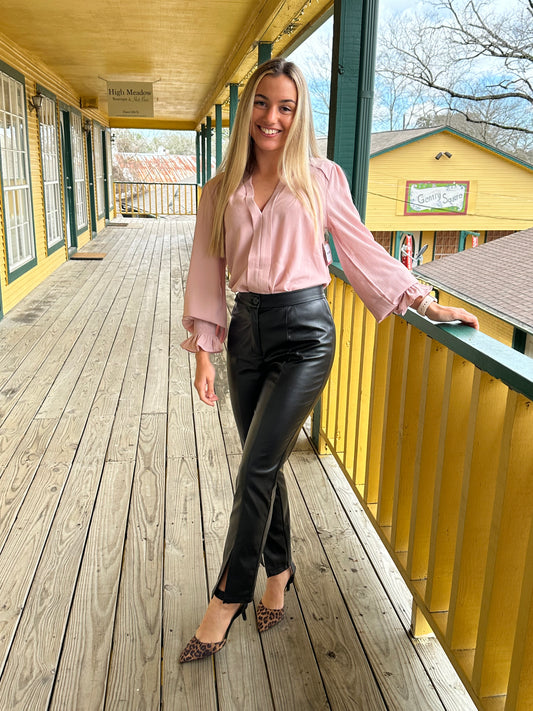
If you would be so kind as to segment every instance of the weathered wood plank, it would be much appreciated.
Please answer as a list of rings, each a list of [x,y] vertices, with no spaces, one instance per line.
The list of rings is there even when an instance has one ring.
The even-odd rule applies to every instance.
[[[92,418],[87,424],[69,477],[64,489],[51,530],[46,542],[32,586],[26,601],[19,626],[3,674],[0,689],[0,707],[14,711],[45,708],[50,695],[76,580],[102,468],[111,425],[110,419]]]
[[[378,536],[370,521],[365,514],[349,484],[331,455],[320,459],[333,488],[353,526],[374,569],[379,572],[381,583],[397,613],[407,634],[410,627],[412,598],[407,587]],[[474,711],[476,707],[440,645],[434,637],[430,638],[413,639],[409,636],[431,678],[431,682],[437,691],[447,711]]]
[[[224,452],[223,442],[216,407],[211,408],[195,398],[195,418],[198,446],[198,461],[202,502],[206,561],[209,590],[213,588],[219,573],[225,537],[233,496],[228,464]],[[228,644],[215,658],[217,688],[220,708],[225,710],[246,708],[250,711],[266,711],[273,707],[269,685],[264,664],[260,640],[252,613],[245,622],[240,618],[232,627]],[[206,661],[202,664],[211,664]]]
[[[28,491],[58,422],[54,419],[40,419],[32,422],[24,436],[22,437],[9,466],[0,477],[0,552],[3,547]]]
[[[355,625],[356,633],[363,645],[386,702],[388,709],[399,711],[442,711],[443,707],[414,648],[411,644],[380,582],[320,466],[315,456],[311,453],[299,452],[291,458],[291,463],[329,562]]]
[[[124,544],[134,466],[132,462],[107,462],[104,468],[80,572],[49,709],[53,711],[72,709],[79,711],[98,711],[104,708],[105,694]]]
[[[295,583],[303,614],[330,705],[333,711],[349,708],[364,711],[384,711],[386,707],[362,646],[359,640],[348,611],[312,522],[305,503],[294,478],[291,467],[286,467],[286,477],[292,511],[291,522],[293,545],[293,555],[297,568]]]
[[[167,461],[167,491],[165,509],[165,558],[163,608],[163,635],[164,645],[162,699],[163,709],[170,711],[216,711],[217,705],[215,681],[212,662],[178,665],[178,659],[181,651],[194,632],[195,621],[201,619],[208,602],[208,592],[205,567],[203,563],[202,529],[199,484],[196,460],[189,458],[172,458]]]
[[[162,590],[162,572],[164,545],[163,537],[165,480],[166,418],[161,414],[142,416],[123,565],[113,640],[113,652],[109,669],[109,679],[105,705],[111,709],[130,711],[156,711],[160,706]]]
[[[296,595],[293,590],[285,596],[286,617],[284,621],[272,629],[261,635],[261,639],[275,708],[290,711],[294,709],[305,709],[311,711],[322,711],[330,708],[325,693],[313,649]],[[259,602],[266,583],[266,573],[261,565],[254,598],[256,607]],[[233,481],[237,474],[241,455],[229,455]]]

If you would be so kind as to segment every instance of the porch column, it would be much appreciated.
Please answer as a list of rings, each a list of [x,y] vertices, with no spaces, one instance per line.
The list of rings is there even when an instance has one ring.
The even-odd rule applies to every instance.
[[[216,162],[216,167],[218,168],[222,160],[222,104],[215,104],[215,122],[216,144],[216,150],[215,154]]]
[[[206,182],[211,179],[212,151],[212,121],[211,116],[207,116],[206,119]]]
[[[232,83],[229,85],[230,91],[230,133],[231,133],[233,126],[236,112],[238,103],[238,84]]]
[[[258,44],[258,64],[262,64],[270,59],[272,55],[272,43],[268,42],[261,42],[261,40]]]
[[[328,157],[341,165],[347,176],[355,204],[363,221],[365,220],[370,149],[376,44],[377,40],[378,0],[334,0],[334,20],[328,142]],[[319,452],[323,453],[325,448],[319,437],[322,401],[320,400],[314,410],[312,425],[312,439]],[[333,261],[339,263],[333,243],[330,238]]]
[[[196,181],[198,186],[201,182],[201,132],[196,130]]]
[[[201,141],[202,149],[201,147],[202,159],[201,163],[202,167],[202,178],[201,183],[203,187],[206,181],[206,127],[203,122],[201,125]]]
[[[366,206],[371,130],[378,14],[378,0],[334,0],[334,20],[328,149],[328,156],[342,166],[350,183],[355,204],[364,221]]]

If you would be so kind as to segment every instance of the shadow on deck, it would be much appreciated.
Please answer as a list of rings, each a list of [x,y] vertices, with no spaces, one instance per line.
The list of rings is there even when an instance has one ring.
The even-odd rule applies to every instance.
[[[41,711],[193,709],[248,710],[396,709],[405,711],[466,710],[474,708],[435,639],[413,640],[408,633],[411,609],[409,594],[332,457],[317,457],[303,432],[287,469],[292,511],[297,588],[287,595],[287,620],[260,638],[251,615],[233,626],[227,647],[214,659],[182,666],[176,664],[179,653],[203,614],[220,561],[240,447],[230,411],[222,356],[217,357],[219,408],[204,407],[192,393],[190,356],[180,348],[182,298],[194,221],[184,219],[151,221],[117,220],[84,249],[107,254],[102,261],[67,261],[0,322],[0,709]],[[256,602],[265,583],[261,570]]]

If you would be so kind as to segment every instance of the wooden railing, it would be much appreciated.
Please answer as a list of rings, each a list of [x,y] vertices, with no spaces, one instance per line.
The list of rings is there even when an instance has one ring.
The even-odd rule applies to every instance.
[[[331,268],[335,275],[328,289],[328,298],[337,327],[337,355],[314,425],[320,450],[333,453],[411,590],[414,599],[413,634],[423,632],[420,622],[427,622],[441,642],[479,709],[506,711],[533,710],[533,360],[465,326],[438,326],[410,310],[405,318],[391,316],[378,326],[345,280],[341,269]]]
[[[159,183],[114,182],[115,214],[130,217],[147,217],[195,215],[197,207],[197,193],[198,189],[197,184]]]

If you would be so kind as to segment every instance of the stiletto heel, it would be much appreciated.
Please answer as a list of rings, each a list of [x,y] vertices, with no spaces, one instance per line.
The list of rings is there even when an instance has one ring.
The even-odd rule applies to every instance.
[[[256,611],[256,622],[259,633],[262,633],[266,631],[282,621],[285,615],[285,606],[280,609],[272,609],[265,606],[261,600],[258,605]],[[285,587],[285,591],[289,591],[291,585],[294,581],[296,567],[291,563],[291,574]]]
[[[246,620],[246,611],[247,603],[241,604],[231,620],[221,641],[217,642],[202,642],[195,636],[190,640],[181,653],[179,660],[180,664],[203,659],[213,655],[222,649],[226,645],[228,634],[233,623],[241,614],[244,620]],[[217,588],[214,594],[217,598],[223,600],[223,591]]]

